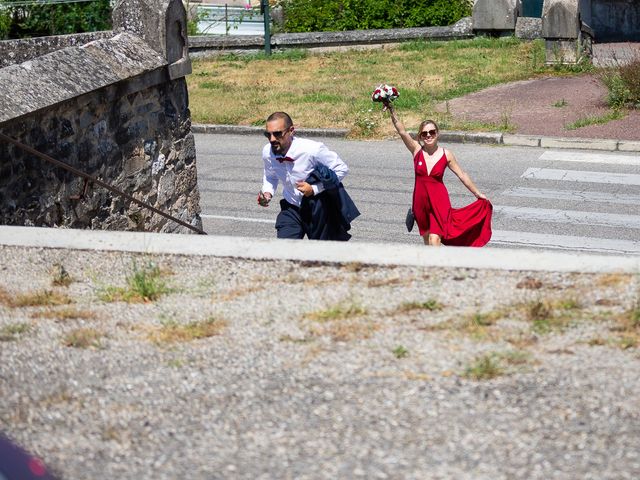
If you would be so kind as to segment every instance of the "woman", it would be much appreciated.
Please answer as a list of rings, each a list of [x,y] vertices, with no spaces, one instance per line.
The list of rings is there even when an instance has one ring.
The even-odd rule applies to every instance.
[[[436,246],[442,244],[449,245],[482,247],[491,239],[491,227],[492,205],[459,165],[453,153],[449,150],[438,146],[439,127],[433,120],[423,121],[418,130],[418,141],[413,139],[397,116],[395,110],[390,102],[384,102],[385,108],[390,111],[392,123],[414,159],[415,182],[412,207],[416,222],[425,244]],[[452,208],[448,192],[443,182],[443,177],[446,167],[453,171],[464,185],[478,200],[462,208]]]

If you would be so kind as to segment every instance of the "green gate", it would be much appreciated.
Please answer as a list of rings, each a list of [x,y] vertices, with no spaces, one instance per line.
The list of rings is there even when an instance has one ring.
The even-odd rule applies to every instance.
[[[542,11],[544,0],[522,0],[522,7],[523,9],[522,16],[527,17],[536,17],[540,18],[542,15]]]

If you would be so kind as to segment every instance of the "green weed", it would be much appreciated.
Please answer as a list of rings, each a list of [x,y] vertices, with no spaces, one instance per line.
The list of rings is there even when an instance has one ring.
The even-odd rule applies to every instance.
[[[394,356],[398,359],[406,358],[409,354],[409,350],[407,348],[402,345],[399,345],[393,349],[392,352]]]
[[[504,372],[503,368],[500,366],[495,354],[487,354],[475,359],[465,370],[462,376],[473,380],[488,380],[502,375]]]
[[[110,286],[102,289],[99,293],[101,300],[109,302],[116,301],[124,301],[133,303],[138,302],[152,302],[171,291],[162,277],[163,275],[159,267],[150,262],[140,268],[134,263],[131,274],[126,277],[127,286],[123,288]]]
[[[612,110],[602,115],[593,115],[581,118],[571,123],[565,125],[566,130],[575,130],[586,126],[595,125],[605,124],[611,121],[620,119],[624,118],[625,114],[620,110]]]

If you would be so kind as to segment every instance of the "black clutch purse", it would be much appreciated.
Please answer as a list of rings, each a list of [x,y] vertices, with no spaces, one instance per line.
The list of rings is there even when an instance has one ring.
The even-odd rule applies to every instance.
[[[413,228],[415,221],[415,217],[411,207],[410,209],[409,207],[406,217],[405,222],[408,232],[411,232]]]

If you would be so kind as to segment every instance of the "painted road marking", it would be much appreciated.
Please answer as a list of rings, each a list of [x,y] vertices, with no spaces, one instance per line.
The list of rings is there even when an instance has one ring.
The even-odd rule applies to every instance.
[[[546,151],[538,158],[540,160],[574,162],[585,163],[597,163],[615,165],[631,165],[640,166],[640,157],[638,156],[600,153],[590,153],[557,151],[551,150],[550,151]]]
[[[535,248],[544,248],[581,251],[608,253],[640,255],[640,242],[636,241],[563,235],[551,234],[545,234],[530,232],[502,230],[493,230],[491,239],[488,246],[495,246],[499,245]],[[419,232],[404,232],[412,236],[419,236]]]
[[[612,184],[631,185],[640,185],[640,175],[636,174],[628,174],[604,172],[566,170],[542,168],[528,168],[521,176],[521,178],[531,179],[554,180],[580,182]]]
[[[640,216],[634,215],[566,210],[508,206],[494,206],[494,212],[504,217],[511,219],[551,223],[565,223],[611,227],[640,228]]]
[[[489,246],[496,245],[534,247],[595,252],[640,255],[640,242],[635,241],[585,237],[564,235],[555,235],[527,232],[513,231],[493,230],[492,237]]]
[[[548,199],[552,199],[566,201],[572,201],[602,203],[617,204],[640,205],[640,195],[613,193],[586,191],[557,190],[540,188],[514,187],[504,191],[502,195],[517,197]]]
[[[266,219],[247,217],[240,217],[217,215],[205,214],[201,214],[200,217],[204,219],[212,219],[227,220],[245,222],[264,223],[271,224],[275,224],[275,219]]]

